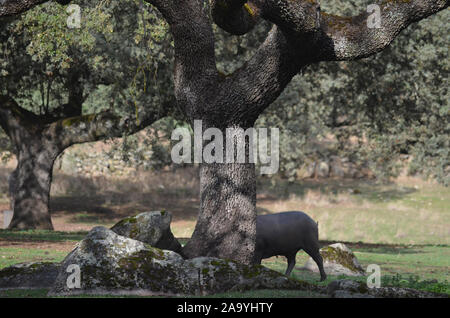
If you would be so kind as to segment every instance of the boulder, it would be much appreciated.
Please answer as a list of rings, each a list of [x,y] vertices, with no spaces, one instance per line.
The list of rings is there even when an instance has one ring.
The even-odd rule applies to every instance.
[[[364,270],[359,263],[356,257],[350,249],[345,245],[341,243],[337,243],[322,248],[320,251],[323,261],[324,269],[327,275],[333,275],[362,276],[366,275]],[[310,270],[315,272],[319,272],[317,265],[312,258],[309,258],[304,267],[304,269]]]
[[[171,213],[166,211],[152,211],[150,212],[144,212],[131,217],[126,218],[120,221],[111,228],[112,231],[119,235],[123,236],[149,244],[154,247],[174,251],[180,254],[182,246],[173,235],[170,228],[172,217]]]
[[[60,263],[44,262],[29,262],[27,263],[19,263],[0,270],[0,288],[50,288],[54,283],[60,267]]]
[[[49,295],[98,294],[108,294],[195,295],[203,295],[236,290],[265,289],[289,289],[316,290],[311,284],[293,279],[260,265],[244,265],[233,261],[210,257],[202,257],[186,260],[175,252],[156,248],[146,243],[121,236],[103,227],[95,227],[88,234],[63,261],[55,283]],[[67,283],[73,272],[68,271],[69,266],[78,265],[80,276],[80,288],[70,288]]]

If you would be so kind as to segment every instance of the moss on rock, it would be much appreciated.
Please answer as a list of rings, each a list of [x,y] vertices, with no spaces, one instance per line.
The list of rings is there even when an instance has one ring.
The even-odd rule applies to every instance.
[[[355,255],[348,247],[341,243],[337,243],[321,248],[320,252],[323,259],[323,263],[325,272],[330,275],[362,276],[365,274],[364,270],[359,263]],[[305,269],[312,270],[310,271],[318,272],[318,268],[316,263],[310,257],[305,265]]]
[[[39,287],[44,288],[52,286],[57,276],[60,264],[51,262],[31,262],[29,263],[19,263],[0,270],[0,288],[14,288]]]
[[[120,235],[150,244],[151,246],[171,250],[177,252],[181,252],[181,245],[174,237],[170,229],[170,225],[172,217],[170,213],[164,210],[158,211],[144,212],[127,218],[120,221],[110,229]]]
[[[129,292],[142,290],[153,293],[187,295],[203,295],[234,290],[265,289],[310,289],[310,284],[288,278],[280,273],[271,270],[259,265],[243,265],[231,260],[227,260],[209,257],[201,257],[185,260],[178,254],[172,251],[159,249],[142,242],[118,235],[112,231],[102,227],[95,227],[87,236],[63,261],[54,286],[51,291],[51,295],[62,295],[82,293],[86,294],[97,293],[100,289],[106,293],[114,293],[125,290]],[[68,276],[66,269],[71,264],[79,264],[81,274],[81,290],[68,288],[66,283]]]

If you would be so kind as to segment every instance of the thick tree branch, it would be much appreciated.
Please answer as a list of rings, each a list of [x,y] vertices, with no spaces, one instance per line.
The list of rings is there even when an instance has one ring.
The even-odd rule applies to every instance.
[[[252,0],[252,5],[257,7],[256,14],[276,24],[265,41],[260,47],[250,61],[225,80],[221,90],[227,92],[228,96],[223,100],[234,101],[235,109],[233,111],[243,117],[248,116],[255,118],[278,97],[292,78],[296,74],[306,65],[321,61],[359,59],[376,53],[385,48],[395,37],[399,32],[410,24],[448,7],[449,0],[399,0],[383,1],[380,5],[381,28],[372,28],[368,19],[370,14],[365,11],[360,15],[353,17],[342,17],[330,15],[322,12],[314,1],[304,0],[286,0],[282,1],[268,0]],[[221,0],[230,6],[219,5],[219,0],[214,3],[216,10],[230,14],[237,12],[236,6],[240,5],[242,10],[242,1],[234,0]],[[239,29],[228,28],[227,31],[237,34]],[[216,23],[225,28],[230,27],[215,19]]]
[[[291,80],[301,69],[305,65],[309,62],[308,52],[302,50],[302,40],[277,26],[274,26],[265,40],[258,49],[254,55],[246,64],[224,80],[220,90],[223,95],[220,99],[228,103],[228,111],[234,114],[236,122],[243,122],[248,121],[251,125],[257,118],[281,93]],[[227,113],[222,113],[222,118]]]
[[[83,115],[66,118],[55,119],[44,116],[39,116],[22,108],[11,98],[7,96],[0,95],[0,125],[16,145],[15,135],[25,132],[36,135],[42,135],[43,140],[48,140],[50,145],[54,146],[61,151],[74,144],[96,141],[110,137],[121,137],[125,135],[133,134],[149,126],[156,121],[166,116],[171,106],[169,102],[160,108],[162,109],[149,112],[140,117],[138,121],[133,116],[127,117],[123,117],[107,111],[95,114]]]
[[[10,136],[12,131],[13,127],[19,125],[25,126],[30,126],[39,121],[40,117],[33,113],[21,107],[16,103],[14,99],[8,96],[4,95],[0,95],[0,125],[7,135]]]
[[[150,112],[138,119],[131,117],[122,117],[108,111],[95,114],[84,115],[67,118],[59,120],[48,125],[43,134],[55,140],[52,136],[58,136],[59,144],[60,149],[64,149],[74,144],[97,141],[106,138],[121,137],[125,135],[133,134],[149,126],[156,121],[166,116],[170,105],[165,105],[161,111]]]
[[[250,31],[257,23],[259,19],[259,8],[252,3],[245,0],[211,0],[212,10],[212,16],[216,24],[229,33],[236,35],[242,35]]]
[[[374,27],[373,22],[369,20],[374,13],[364,12],[357,16],[351,17],[342,17],[331,15],[324,13],[321,14],[320,33],[317,44],[318,46],[318,60],[351,60],[363,58],[377,53],[381,51],[389,45],[401,31],[413,23],[419,21],[448,7],[450,3],[449,0],[392,0],[390,1],[383,1],[379,4],[380,12],[380,28]]]
[[[217,0],[212,1],[214,22],[227,32],[236,35],[240,35],[246,33],[251,30],[258,21],[260,17],[281,27],[304,34],[312,31],[316,28],[317,12],[319,5],[313,0],[286,0],[282,1],[276,0],[253,0],[249,1],[241,0]]]
[[[214,36],[210,19],[209,18],[209,0],[146,0],[160,11],[170,26],[170,30],[174,40],[175,52],[175,63],[174,78],[175,94],[178,104],[185,109],[186,114],[192,119],[197,116],[196,112],[201,108],[200,105],[207,105],[210,101],[205,100],[205,91],[211,92],[217,89],[217,84],[219,77],[216,66],[214,44]]]
[[[383,0],[378,2],[380,17],[375,16],[376,12],[367,12],[366,8],[361,14],[351,17],[345,17],[328,14],[322,11],[315,0],[253,0],[251,5],[256,8],[253,12],[265,19],[285,29],[291,30],[299,36],[312,35],[310,43],[305,43],[304,47],[308,49],[316,49],[317,61],[330,60],[350,60],[363,58],[377,53],[387,47],[400,32],[408,26],[448,7],[450,0]],[[248,23],[250,19],[256,20],[255,16],[250,17],[238,13],[242,11],[244,7],[243,1],[235,0],[216,0],[215,5],[215,22],[227,31],[234,34],[240,34],[239,28],[230,26],[219,18],[226,14],[231,15],[230,20],[241,19]],[[373,23],[372,19],[379,19],[380,23],[379,27]]]

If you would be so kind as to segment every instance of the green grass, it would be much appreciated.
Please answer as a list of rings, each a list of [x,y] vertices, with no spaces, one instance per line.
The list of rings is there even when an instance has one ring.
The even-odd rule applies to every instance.
[[[381,245],[377,246],[351,246],[362,267],[366,269],[369,264],[376,264],[380,266],[381,270],[381,280],[382,286],[391,286],[406,287],[428,291],[450,294],[450,278],[449,274],[450,246],[441,245],[431,246],[404,246]],[[322,286],[326,286],[332,281],[338,279],[353,279],[365,282],[367,277],[359,277],[333,276],[329,275],[325,281],[319,282],[319,274],[312,273],[307,271],[301,270],[301,268],[308,258],[307,254],[302,251],[297,254],[296,260],[297,264],[292,274],[297,279],[304,280]],[[286,269],[287,263],[284,257],[274,257],[263,261],[263,265],[283,273]]]
[[[87,232],[83,231],[79,232],[63,232],[59,231],[39,230],[30,230],[22,231],[8,230],[0,229],[0,239],[8,240],[21,241],[49,241],[53,242],[70,241],[79,241],[83,239]]]
[[[9,290],[0,290],[0,298],[43,298],[47,297],[48,290],[46,289],[26,289],[28,290],[20,289],[13,289]]]
[[[53,262],[57,262],[62,261],[67,254],[67,252],[57,251],[49,249],[43,249],[20,248],[0,247],[0,269],[6,267],[13,265],[17,263],[28,262],[42,261]]]

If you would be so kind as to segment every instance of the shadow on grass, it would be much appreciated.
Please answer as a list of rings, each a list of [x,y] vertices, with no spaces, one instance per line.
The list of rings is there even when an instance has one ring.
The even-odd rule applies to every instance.
[[[258,194],[264,194],[265,199],[274,200],[287,199],[293,195],[303,199],[309,191],[317,191],[325,195],[329,195],[350,194],[358,196],[363,199],[375,202],[395,201],[401,199],[405,196],[418,191],[412,187],[397,187],[395,183],[379,184],[372,180],[364,179],[357,180],[353,179],[328,179],[324,180],[308,179],[300,180],[292,182],[278,178],[274,185],[272,180],[263,177],[258,179]]]
[[[109,191],[106,193],[92,195],[76,195],[54,196],[51,198],[50,207],[53,216],[59,216],[68,215],[72,216],[72,222],[91,223],[90,218],[96,222],[116,220],[147,211],[152,211],[164,209],[171,212],[175,220],[196,220],[198,213],[198,197],[179,195],[175,195],[168,191],[124,193]]]

